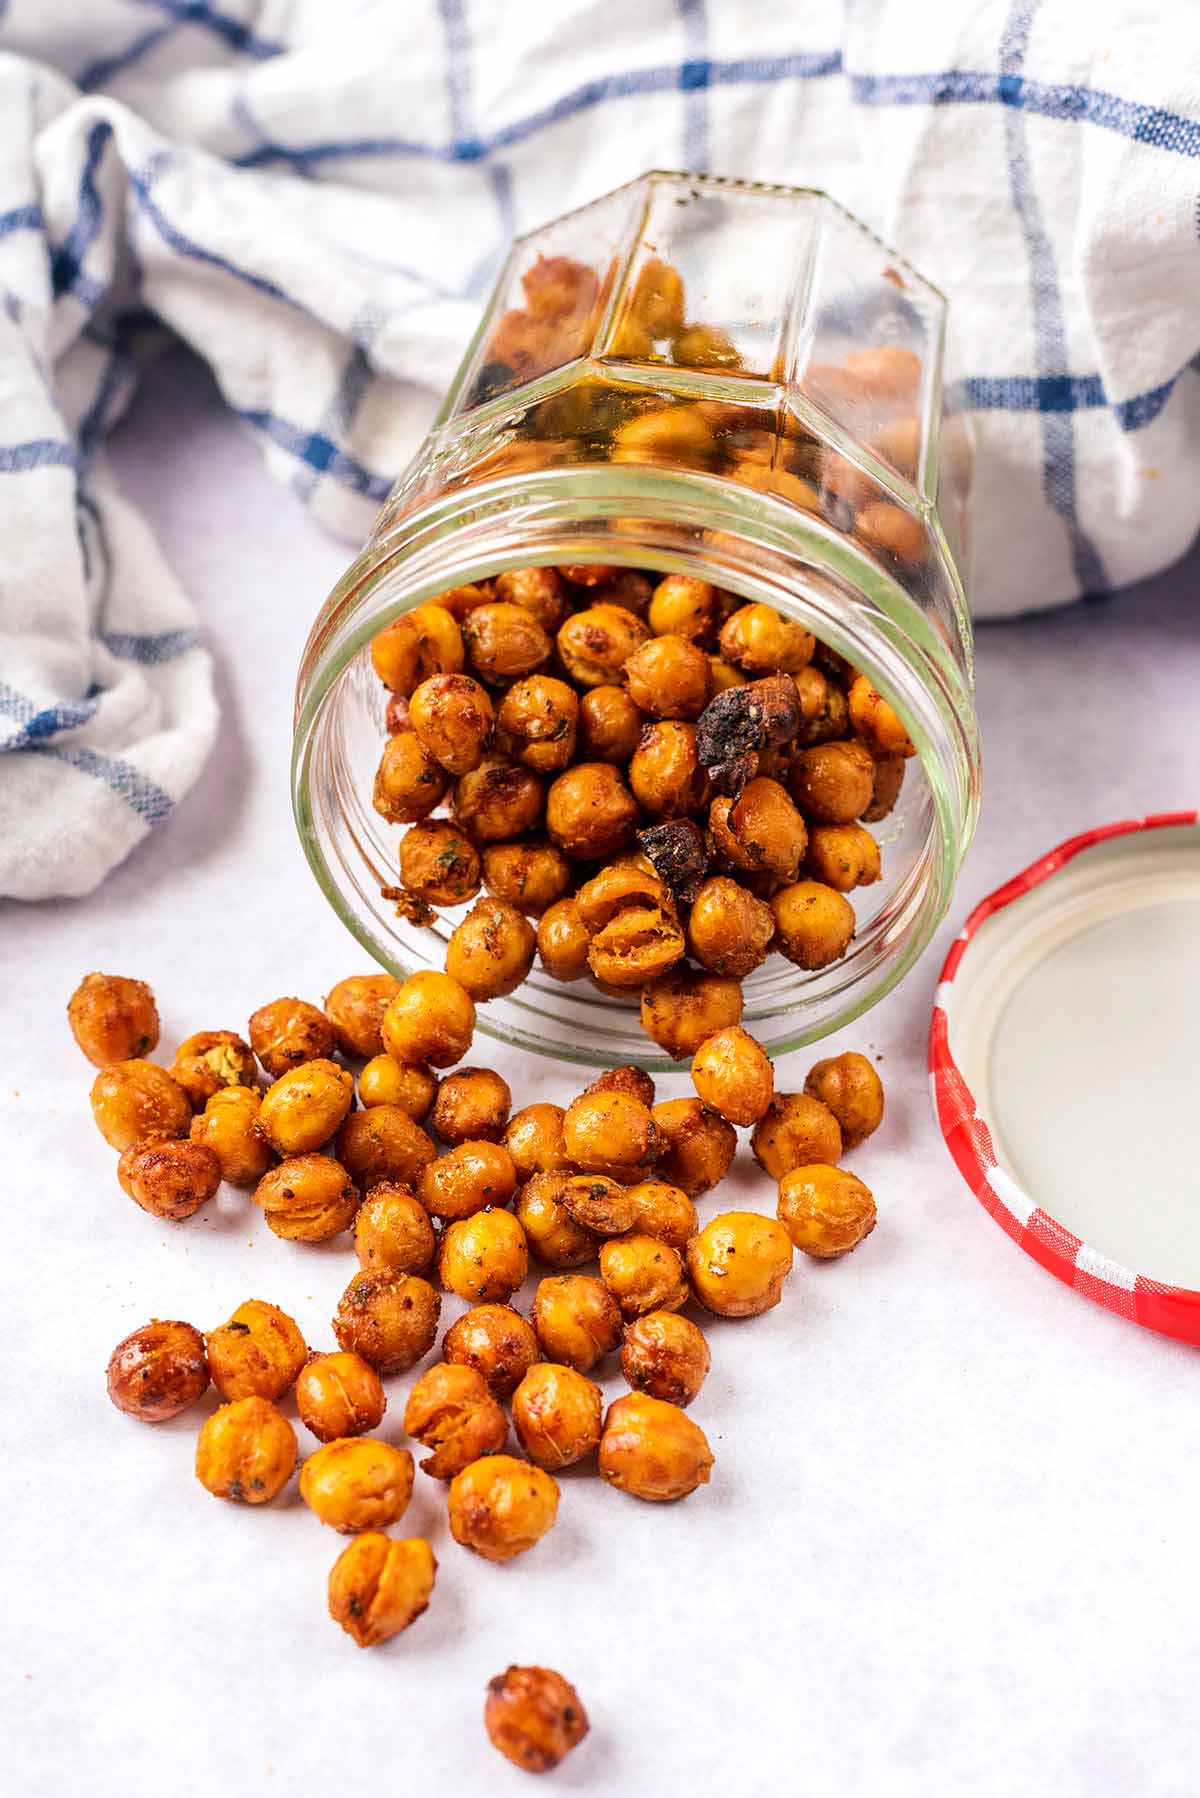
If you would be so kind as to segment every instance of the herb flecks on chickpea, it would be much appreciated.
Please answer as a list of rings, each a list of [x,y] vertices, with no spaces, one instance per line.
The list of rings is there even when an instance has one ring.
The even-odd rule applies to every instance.
[[[290,1423],[270,1401],[259,1397],[248,1397],[221,1406],[206,1421],[200,1433],[195,1454],[195,1472],[201,1484],[216,1497],[252,1505],[270,1502],[283,1489],[294,1471],[298,1451],[295,1433]]]
[[[882,1083],[876,1070],[865,1056],[856,1052],[847,1052],[815,1063],[805,1080],[805,1092],[828,1108],[839,1124],[845,1149],[854,1148],[878,1128],[883,1119],[885,1102]],[[812,1156],[813,1160],[837,1160],[832,1156]]]
[[[436,1577],[437,1561],[429,1544],[423,1537],[397,1541],[376,1530],[359,1534],[340,1555],[328,1578],[328,1605],[331,1617],[363,1648],[377,1645],[404,1631],[427,1609]]]
[[[452,907],[468,902],[478,892],[482,881],[482,867],[477,849],[464,832],[448,822],[434,821],[412,825],[403,835],[399,849],[399,870],[401,882],[405,890],[431,905]]]
[[[366,1271],[394,1274],[425,1274],[432,1265],[436,1250],[436,1238],[430,1217],[407,1184],[385,1180],[373,1186],[359,1208],[354,1223],[356,1253],[361,1267]]]
[[[145,982],[129,977],[92,972],[86,975],[68,1002],[68,1020],[76,1042],[88,1060],[98,1067],[144,1058],[154,1051],[159,1039],[160,1025],[153,992]]]
[[[793,1256],[790,1236],[779,1222],[753,1212],[728,1212],[712,1219],[688,1244],[686,1262],[692,1289],[701,1305],[720,1316],[741,1317],[758,1315],[779,1304],[784,1280],[791,1270]]]
[[[514,992],[532,967],[536,941],[535,932],[524,915],[514,906],[489,895],[479,900],[451,934],[446,953],[446,971],[473,1001],[482,1002]]]
[[[286,1240],[314,1243],[326,1241],[351,1227],[360,1196],[345,1167],[323,1154],[312,1153],[285,1159],[266,1173],[255,1188],[253,1201],[260,1206],[273,1233]]]
[[[466,1218],[450,1222],[443,1234],[437,1263],[442,1286],[472,1304],[507,1301],[523,1282],[528,1271],[528,1245],[520,1220],[507,1210],[488,1207]]]
[[[428,1369],[413,1386],[404,1409],[404,1427],[407,1433],[431,1451],[419,1465],[432,1478],[449,1481],[475,1460],[503,1449],[509,1432],[506,1416],[481,1374],[469,1365],[442,1362]]]
[[[442,1344],[442,1355],[445,1362],[471,1368],[481,1376],[494,1397],[502,1401],[508,1399],[528,1369],[540,1357],[537,1338],[530,1323],[509,1306],[491,1304],[474,1307],[465,1312],[447,1331]]]
[[[294,998],[284,998],[273,1001],[257,1010],[250,1019],[248,1029],[249,1040],[260,1062],[268,1074],[275,1078],[309,1060],[330,1058],[336,1046],[334,1028],[325,1014],[306,1001]]]
[[[469,1217],[489,1206],[500,1207],[508,1204],[516,1191],[516,1172],[511,1156],[503,1145],[485,1140],[460,1144],[422,1169],[417,1188],[418,1197],[430,1215],[449,1223]]]
[[[334,1334],[341,1349],[357,1354],[382,1376],[406,1371],[426,1354],[434,1342],[441,1306],[440,1296],[427,1280],[415,1275],[364,1272],[355,1277],[345,1289],[333,1321]]]
[[[238,1306],[228,1321],[208,1334],[207,1351],[213,1386],[226,1401],[252,1397],[277,1400],[294,1385],[309,1352],[297,1324],[285,1311],[265,1301],[249,1300]]]
[[[350,1071],[329,1059],[315,1059],[285,1073],[267,1091],[262,1101],[258,1122],[273,1147],[283,1156],[307,1154],[324,1146],[334,1135],[353,1104],[354,1084]]]
[[[121,1152],[154,1139],[187,1137],[192,1119],[192,1107],[185,1092],[162,1067],[143,1059],[133,1058],[102,1066],[91,1087],[91,1108],[98,1128],[110,1146]]]
[[[190,1217],[215,1195],[221,1180],[221,1165],[214,1151],[200,1142],[167,1138],[132,1144],[122,1153],[118,1166],[118,1179],[124,1191],[144,1210],[155,1216],[176,1222]]]

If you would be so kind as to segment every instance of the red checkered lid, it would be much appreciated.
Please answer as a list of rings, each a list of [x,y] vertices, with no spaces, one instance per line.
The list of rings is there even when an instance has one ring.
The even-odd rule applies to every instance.
[[[979,903],[954,941],[942,969],[928,1040],[934,1113],[951,1155],[970,1188],[1005,1232],[1042,1266],[1092,1301],[1146,1327],[1200,1345],[1200,836],[1196,812],[1177,812],[1111,824],[1080,834],[1050,851]]]

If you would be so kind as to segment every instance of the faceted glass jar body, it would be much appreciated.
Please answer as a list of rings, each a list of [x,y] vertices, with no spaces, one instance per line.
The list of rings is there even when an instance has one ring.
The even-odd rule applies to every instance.
[[[371,539],[327,603],[311,635],[298,681],[293,788],[299,829],[312,867],[338,913],[382,965],[401,973],[442,963],[454,911],[429,929],[396,914],[397,832],[372,809],[372,783],[385,738],[386,694],[370,667],[370,640],[398,614],[456,586],[524,566],[595,563],[696,576],[794,617],[867,676],[899,713],[918,749],[897,808],[876,831],[884,853],[884,880],[852,894],[858,929],[846,957],[813,974],[773,956],[746,981],[746,1026],[775,1052],[820,1037],[868,1009],[911,965],[944,914],[974,826],[980,772],[971,693],[970,629],[961,581],[970,454],[964,430],[942,403],[943,297],[823,193],[656,173],[517,242],[433,430],[385,505]],[[536,968],[520,990],[480,1008],[480,1026],[505,1040],[583,1062],[669,1066],[639,1029],[637,1004],[602,993],[585,980],[561,985]]]

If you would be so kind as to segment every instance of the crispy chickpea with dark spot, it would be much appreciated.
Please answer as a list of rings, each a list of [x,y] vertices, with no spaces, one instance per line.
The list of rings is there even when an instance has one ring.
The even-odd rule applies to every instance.
[[[284,1488],[294,1470],[298,1445],[293,1427],[271,1402],[259,1397],[247,1397],[222,1406],[204,1422],[197,1444],[194,1466],[198,1480],[216,1497],[254,1505],[269,1502]]]
[[[774,1077],[771,1063],[761,1046],[739,1024],[715,1033],[704,1041],[694,1055],[691,1066],[692,1079],[701,1101],[733,1124],[749,1125],[757,1122],[768,1108],[772,1097]]]
[[[585,1090],[585,1095],[610,1092],[621,1093],[649,1108],[653,1106],[656,1094],[653,1079],[646,1071],[632,1064],[624,1064],[603,1071]]]
[[[693,811],[703,804],[708,790],[708,779],[698,760],[695,725],[675,720],[662,720],[646,724],[629,764],[628,777],[633,794],[644,813],[653,818],[675,818]]]
[[[277,1306],[257,1299],[240,1304],[228,1321],[208,1334],[207,1351],[213,1386],[225,1401],[253,1397],[277,1400],[293,1385],[307,1358],[309,1350],[295,1321]]]
[[[354,1083],[349,1071],[331,1060],[317,1059],[290,1070],[269,1088],[262,1101],[259,1122],[268,1140],[281,1155],[301,1155],[318,1149],[330,1140],[349,1111],[353,1101]]]
[[[532,829],[540,822],[544,801],[544,788],[538,776],[527,767],[514,765],[497,757],[487,757],[476,769],[460,778],[456,784],[452,809],[456,824],[478,844],[507,841]]]
[[[704,881],[692,907],[685,932],[687,952],[708,971],[740,982],[765,960],[776,927],[770,906],[753,895],[732,878],[717,875]]]
[[[355,1217],[355,1249],[360,1265],[364,1270],[398,1274],[425,1274],[432,1264],[436,1249],[435,1233],[428,1214],[407,1184],[392,1181],[375,1184],[368,1192]]]
[[[621,1338],[622,1322],[619,1307],[603,1282],[592,1275],[562,1274],[544,1278],[538,1285],[531,1312],[532,1324],[544,1357],[586,1373],[617,1346]]]
[[[92,1085],[90,1099],[93,1116],[101,1133],[110,1146],[121,1152],[150,1140],[186,1137],[190,1128],[192,1108],[185,1092],[163,1068],[141,1058],[113,1063],[102,1068]]]
[[[381,1105],[349,1113],[335,1138],[335,1153],[352,1180],[365,1191],[384,1181],[412,1185],[437,1153],[431,1139],[398,1105]]]
[[[443,1287],[471,1304],[508,1301],[523,1282],[529,1267],[528,1245],[519,1219],[508,1210],[486,1207],[468,1217],[449,1223],[442,1236],[437,1269]]]
[[[539,917],[568,892],[572,877],[569,863],[559,849],[546,841],[535,840],[494,843],[483,846],[482,853],[484,885],[492,896],[531,917]]]
[[[522,983],[532,966],[536,944],[536,933],[526,918],[515,906],[487,895],[478,900],[466,917],[457,925],[446,947],[446,972],[472,1000],[481,1002],[511,993]]]
[[[449,673],[436,675],[422,682],[410,698],[410,722],[422,745],[447,773],[458,777],[477,767],[489,748],[494,734],[495,721],[492,703],[485,690],[478,682],[462,674]]]
[[[578,736],[582,751],[590,760],[625,765],[634,751],[647,718],[624,688],[606,683],[590,689],[579,698]]]
[[[597,1450],[601,1432],[602,1398],[600,1387],[573,1368],[552,1363],[540,1362],[529,1368],[512,1398],[513,1423],[520,1445],[530,1460],[553,1471],[576,1463]]]
[[[358,1354],[340,1352],[312,1356],[298,1374],[295,1385],[295,1399],[299,1416],[308,1429],[322,1443],[364,1434],[378,1427],[386,1409],[386,1396],[378,1375]]]
[[[413,1491],[414,1465],[411,1453],[380,1440],[364,1436],[330,1441],[313,1452],[302,1465],[299,1483],[301,1497],[321,1522],[345,1534],[382,1528],[398,1520],[407,1508]]]
[[[474,1034],[475,1010],[473,1000],[461,983],[449,975],[425,969],[407,978],[388,1006],[383,1019],[382,1032],[385,1051],[401,1063],[429,1063],[436,1067],[448,1067],[462,1060],[469,1049]]]
[[[497,599],[522,607],[532,614],[545,631],[552,633],[558,629],[566,609],[566,600],[561,575],[552,567],[529,567],[507,571],[497,576],[494,585]]]
[[[648,627],[634,613],[618,605],[600,604],[575,613],[567,618],[557,633],[556,642],[559,657],[569,676],[580,687],[589,688],[619,682],[627,659],[649,638]]]
[[[542,1100],[526,1106],[512,1116],[503,1133],[503,1141],[511,1156],[519,1179],[525,1181],[535,1174],[568,1170],[571,1166],[563,1138],[564,1107]]]
[[[696,719],[703,710],[711,694],[712,672],[708,657],[703,650],[682,635],[654,636],[634,652],[625,663],[624,674],[629,693],[642,710],[657,718]]]
[[[152,989],[142,980],[94,972],[86,975],[67,1003],[68,1019],[74,1038],[87,1059],[98,1067],[143,1058],[153,1051],[159,1041],[159,1019]]]
[[[436,1098],[438,1081],[432,1070],[423,1063],[399,1063],[385,1052],[370,1058],[359,1074],[358,1091],[361,1104],[367,1108],[383,1104],[396,1105],[416,1123],[422,1123],[428,1115]]]
[[[814,879],[843,893],[877,882],[882,874],[880,849],[874,837],[860,824],[814,826],[809,837],[805,870]]]
[[[462,633],[470,665],[483,680],[494,685],[528,676],[544,666],[550,657],[553,643],[545,630],[528,608],[504,601],[497,601],[472,609],[462,621]]]
[[[687,576],[668,575],[654,589],[647,615],[647,621],[655,636],[676,635],[710,647],[715,642],[722,615],[720,591],[710,583]]]
[[[596,1233],[575,1220],[561,1202],[561,1191],[569,1174],[558,1172],[533,1173],[526,1181],[517,1198],[515,1214],[522,1227],[530,1250],[540,1261],[560,1271],[574,1269],[596,1259],[601,1239]]]
[[[568,1156],[578,1169],[619,1178],[642,1176],[653,1165],[660,1148],[658,1131],[649,1107],[624,1091],[600,1089],[583,1093],[567,1108],[563,1121],[563,1141]]]
[[[406,1402],[403,1421],[406,1432],[432,1452],[420,1463],[422,1471],[432,1478],[449,1481],[473,1461],[503,1449],[508,1435],[507,1418],[482,1376],[469,1365],[442,1362],[428,1369],[415,1383]]]
[[[801,880],[772,895],[770,906],[775,925],[775,945],[786,958],[804,969],[815,971],[831,964],[843,955],[853,938],[856,920],[853,908],[845,897],[830,886],[811,880]]]
[[[325,999],[324,1010],[334,1029],[338,1048],[347,1057],[366,1060],[382,1053],[382,1018],[388,1004],[400,987],[400,981],[390,974],[379,972],[349,976],[335,985]]]
[[[740,981],[686,966],[675,967],[643,988],[640,1003],[641,1026],[652,1040],[676,1059],[689,1059],[709,1035],[740,1022],[743,1012],[743,997]]]
[[[482,873],[478,851],[462,830],[449,823],[439,821],[413,825],[404,833],[399,846],[399,866],[400,880],[406,891],[434,906],[452,907],[468,902],[480,889]]]
[[[653,1502],[669,1502],[686,1496],[709,1479],[714,1459],[703,1431],[679,1407],[642,1393],[632,1392],[614,1401],[606,1414],[599,1450],[599,1469],[604,1480],[630,1495]]]
[[[155,1216],[172,1221],[181,1221],[191,1216],[215,1195],[222,1177],[219,1161],[213,1150],[199,1142],[173,1139],[152,1139],[146,1142],[132,1144],[122,1153],[118,1166],[118,1179],[124,1191],[144,1210]]]
[[[127,1335],[112,1352],[107,1367],[107,1390],[111,1401],[120,1411],[143,1422],[156,1423],[175,1417],[204,1394],[209,1384],[209,1369],[203,1337],[192,1325],[180,1321],[154,1320]]]
[[[493,1746],[513,1764],[530,1773],[551,1772],[588,1733],[588,1717],[575,1689],[558,1673],[537,1666],[511,1667],[489,1682],[485,1710],[485,1727]]]
[[[877,1072],[866,1057],[856,1052],[846,1052],[837,1056],[818,1061],[809,1072],[805,1084],[805,1092],[828,1108],[839,1124],[845,1149],[856,1147],[878,1128],[884,1113],[884,1090]],[[811,1160],[834,1161],[836,1156],[812,1156]]]
[[[719,1184],[732,1164],[737,1144],[737,1137],[732,1125],[697,1099],[684,1098],[660,1103],[654,1107],[653,1115],[664,1144],[656,1169],[657,1178],[679,1187],[690,1198],[694,1199]]]
[[[827,1165],[818,1164],[793,1168],[786,1173],[779,1184],[778,1217],[796,1248],[816,1259],[835,1259],[853,1250],[875,1228],[876,1208],[871,1189],[847,1170]]]
[[[755,603],[738,608],[723,624],[719,637],[721,655],[747,672],[756,675],[797,674],[811,661],[815,647],[815,637],[800,624],[765,604]]]
[[[541,774],[556,772],[566,767],[574,755],[579,707],[578,694],[563,681],[542,674],[515,682],[505,695],[497,716],[498,737],[506,752],[527,768]]]
[[[357,1354],[382,1376],[403,1372],[420,1360],[434,1344],[442,1299],[429,1282],[416,1275],[393,1275],[375,1272],[358,1274],[345,1288],[332,1324],[340,1349]]]
[[[661,1310],[647,1313],[633,1320],[626,1328],[620,1359],[621,1371],[631,1389],[684,1408],[697,1396],[709,1371],[711,1360],[706,1338],[696,1325],[676,1312]]]
[[[432,1116],[433,1127],[440,1138],[451,1146],[470,1140],[499,1141],[504,1135],[512,1103],[511,1089],[500,1074],[483,1068],[462,1068],[442,1078]]]
[[[468,1310],[450,1328],[443,1339],[442,1352],[445,1362],[472,1368],[481,1376],[494,1397],[502,1401],[510,1397],[526,1371],[539,1358],[537,1339],[531,1325],[508,1305],[483,1305]]]
[[[574,898],[564,898],[549,907],[539,920],[536,933],[537,954],[546,972],[553,978],[565,982],[580,978],[589,968],[590,937]]]
[[[704,1308],[724,1317],[756,1316],[779,1304],[784,1280],[792,1269],[793,1249],[788,1233],[779,1222],[756,1213],[737,1211],[714,1217],[687,1246],[686,1265],[693,1292]]]
[[[437,1564],[432,1549],[423,1537],[397,1541],[378,1531],[366,1531],[354,1538],[341,1554],[330,1573],[328,1585],[328,1606],[330,1614],[361,1648],[375,1646],[404,1631],[427,1609],[434,1585]]]
[[[607,763],[579,763],[558,776],[547,793],[546,822],[550,838],[570,860],[597,860],[615,854],[630,843],[639,815],[637,802],[617,770]]]
[[[259,1205],[272,1232],[286,1241],[324,1242],[348,1229],[354,1221],[359,1194],[345,1167],[323,1154],[312,1153],[286,1159],[267,1172],[254,1190],[253,1199]]]
[[[800,751],[792,763],[790,779],[792,795],[802,812],[810,819],[821,823],[848,824],[858,819],[871,803],[874,780],[874,763],[869,751],[857,739],[819,744]]]
[[[386,688],[410,696],[419,683],[436,674],[457,672],[463,665],[463,643],[458,624],[448,608],[430,602],[398,617],[372,640],[371,659],[376,673]]]
[[[448,785],[448,775],[410,726],[391,734],[385,746],[375,776],[372,801],[375,810],[390,823],[412,823],[420,821],[434,811],[445,795]]]
[[[738,798],[719,797],[712,802],[709,821],[712,838],[718,857],[728,865],[748,873],[770,874],[787,883],[796,878],[807,847],[808,835],[803,819],[782,785],[773,779],[758,776],[747,782]]]
[[[648,1311],[680,1309],[689,1297],[680,1254],[666,1242],[635,1229],[626,1235],[606,1241],[600,1251],[599,1260],[601,1278],[618,1303],[623,1319],[628,1321]]]
[[[294,998],[284,998],[273,1001],[257,1010],[250,1019],[248,1027],[249,1040],[262,1066],[274,1079],[306,1061],[331,1057],[336,1045],[335,1031],[325,1014],[306,1001]]]
[[[201,1110],[212,1095],[225,1088],[239,1086],[253,1086],[258,1078],[254,1053],[248,1044],[236,1033],[224,1030],[195,1033],[178,1046],[170,1072],[173,1079],[181,1086],[195,1109]]]
[[[842,1154],[843,1138],[837,1119],[821,1101],[806,1092],[798,1094],[775,1093],[767,1110],[755,1126],[751,1138],[751,1147],[755,1158],[767,1173],[777,1180],[793,1167],[816,1162],[836,1163]]]
[[[487,1141],[461,1143],[425,1167],[421,1173],[417,1190],[420,1201],[432,1216],[450,1223],[465,1218],[489,1206],[504,1207],[513,1198],[516,1187],[516,1171],[509,1153],[502,1145]]]
[[[275,1162],[275,1155],[260,1124],[261,1096],[257,1088],[248,1086],[223,1087],[208,1100],[203,1112],[193,1117],[190,1128],[191,1140],[208,1148],[216,1155],[223,1180],[240,1187],[254,1186]]]
[[[599,1173],[586,1173],[566,1176],[557,1193],[558,1201],[575,1221],[596,1234],[604,1237],[622,1234],[633,1227],[636,1220],[636,1207],[629,1199],[625,1188],[609,1176]]]
[[[533,1463],[502,1454],[485,1456],[469,1464],[452,1480],[448,1497],[448,1516],[451,1533],[456,1541],[489,1560],[504,1563],[529,1550],[554,1525],[560,1492],[554,1478]]]

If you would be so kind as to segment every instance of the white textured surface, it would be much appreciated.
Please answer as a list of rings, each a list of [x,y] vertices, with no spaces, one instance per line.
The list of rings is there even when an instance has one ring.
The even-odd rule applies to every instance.
[[[484,1681],[511,1660],[542,1660],[574,1678],[593,1717],[592,1735],[556,1778],[562,1790],[665,1798],[719,1791],[903,1798],[937,1795],[1188,1798],[1194,1793],[1196,1506],[1188,1449],[1195,1435],[1195,1354],[1091,1307],[1021,1255],[969,1195],[931,1123],[923,1042],[941,954],[972,902],[1047,846],[1102,819],[1197,802],[1195,563],[1133,597],[983,632],[978,650],[988,787],[981,835],[940,941],[905,986],[845,1042],[882,1052],[890,1117],[853,1164],[877,1191],[881,1223],[867,1245],[842,1265],[797,1267],[779,1310],[755,1322],[713,1325],[714,1372],[694,1410],[718,1456],[712,1485],[678,1507],[643,1507],[580,1475],[564,1478],[559,1527],[512,1567],[485,1566],[447,1540],[443,1491],[422,1476],[404,1530],[431,1532],[442,1568],[430,1613],[388,1649],[361,1654],[324,1615],[324,1578],[342,1544],[290,1497],[257,1513],[212,1501],[190,1473],[198,1413],[153,1430],[125,1421],[104,1399],[103,1365],[115,1340],[154,1313],[213,1326],[247,1295],[277,1299],[320,1346],[353,1256],[276,1242],[238,1196],[177,1229],[159,1225],[125,1201],[87,1111],[88,1071],[64,1025],[65,996],[88,967],[144,974],[159,992],[166,1046],[194,1027],[241,1026],[255,1004],[282,991],[316,996],[359,962],[324,909],[291,834],[286,785],[291,675],[309,620],[343,558],[272,482],[197,376],[165,370],[123,434],[122,470],[192,589],[216,656],[223,725],[216,755],[181,811],[88,901],[2,911],[5,1429],[0,1466],[0,1707],[5,1791],[28,1798],[336,1792],[350,1785],[456,1794],[526,1789],[487,1744],[480,1724]],[[509,1055],[502,1063],[519,1099],[570,1090],[543,1062]],[[770,1189],[743,1167],[727,1198],[768,1207]],[[395,1381],[383,1434],[396,1434],[406,1381]],[[779,1086],[798,1086],[811,1056],[780,1065]]]

